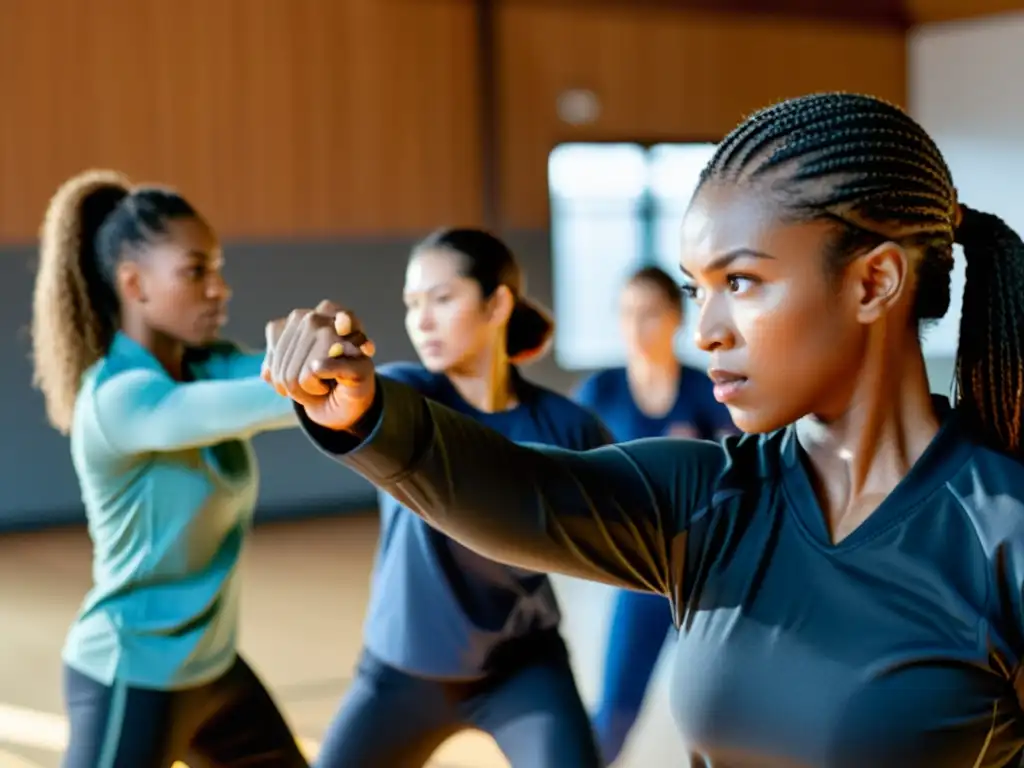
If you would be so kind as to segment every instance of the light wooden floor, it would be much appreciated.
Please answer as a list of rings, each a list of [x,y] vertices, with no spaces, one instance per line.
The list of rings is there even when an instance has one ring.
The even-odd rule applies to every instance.
[[[357,654],[377,527],[375,515],[268,525],[258,529],[246,557],[242,649],[282,705],[293,727],[312,756],[346,686]],[[0,536],[0,768],[57,768],[66,738],[66,724],[62,716],[59,653],[67,626],[89,584],[89,543],[83,528]],[[589,704],[597,696],[610,592],[604,587],[566,579],[555,580],[566,619],[564,630],[570,645],[581,691]],[[642,721],[617,768],[686,765],[668,715],[664,674],[658,674]],[[466,732],[445,743],[430,765],[434,768],[497,768],[507,764],[487,736]]]

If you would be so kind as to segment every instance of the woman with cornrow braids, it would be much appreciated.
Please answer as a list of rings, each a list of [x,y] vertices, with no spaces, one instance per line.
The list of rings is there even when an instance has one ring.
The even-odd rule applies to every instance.
[[[686,289],[699,307],[698,343],[708,352],[715,394],[746,434],[720,443],[651,438],[579,453],[515,443],[374,373],[372,360],[357,349],[366,337],[356,318],[338,307],[295,313],[286,325],[271,327],[264,377],[294,400],[305,430],[319,448],[361,473],[446,534],[487,557],[543,572],[560,572],[666,596],[678,627],[671,704],[692,765],[717,768],[993,768],[1020,764],[1024,735],[1024,477],[1021,465],[1024,380],[1024,242],[998,218],[961,205],[949,170],[929,135],[902,110],[874,98],[847,94],[816,94],[783,102],[752,116],[725,140],[704,172],[683,224],[681,262]],[[953,242],[963,244],[968,265],[953,399],[931,396],[920,343],[921,328],[948,309]]]

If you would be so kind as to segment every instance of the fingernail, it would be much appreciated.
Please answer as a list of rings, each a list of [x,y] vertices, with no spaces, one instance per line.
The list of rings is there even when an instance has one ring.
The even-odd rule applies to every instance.
[[[350,334],[352,330],[352,321],[348,314],[344,312],[339,312],[335,318],[335,330],[339,335],[346,336]]]
[[[375,353],[375,344],[369,340],[360,346],[360,351],[367,357],[372,357]]]
[[[337,358],[342,356],[344,352],[344,347],[342,343],[335,343],[328,349],[328,356],[332,358]]]

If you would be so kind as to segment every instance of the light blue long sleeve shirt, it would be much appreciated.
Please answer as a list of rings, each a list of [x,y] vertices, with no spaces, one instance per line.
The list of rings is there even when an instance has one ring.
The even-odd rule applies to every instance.
[[[175,382],[147,350],[119,333],[106,356],[85,373],[77,399],[71,435],[71,450],[94,546],[93,584],[69,633],[62,656],[70,667],[107,685],[116,681],[132,686],[169,690],[199,685],[224,674],[235,661],[239,618],[239,558],[251,524],[258,490],[258,471],[249,438],[259,432],[296,426],[293,406],[258,377],[263,354],[245,354],[230,345],[220,345],[187,360],[188,382]]]

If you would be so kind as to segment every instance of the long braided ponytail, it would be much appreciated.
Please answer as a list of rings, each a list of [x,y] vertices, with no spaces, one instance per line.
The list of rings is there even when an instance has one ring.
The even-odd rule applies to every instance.
[[[722,181],[762,186],[794,219],[830,219],[843,225],[843,234],[830,254],[830,269],[839,270],[861,245],[870,246],[891,240],[918,246],[923,255],[917,267],[915,318],[920,323],[942,317],[949,308],[953,242],[962,244],[968,263],[956,367],[956,404],[983,441],[1018,456],[1024,454],[1021,399],[1024,394],[1024,241],[998,217],[960,206],[949,168],[933,140],[919,124],[897,107],[870,96],[828,92],[788,100],[758,112],[729,134],[705,169],[699,182]]]

